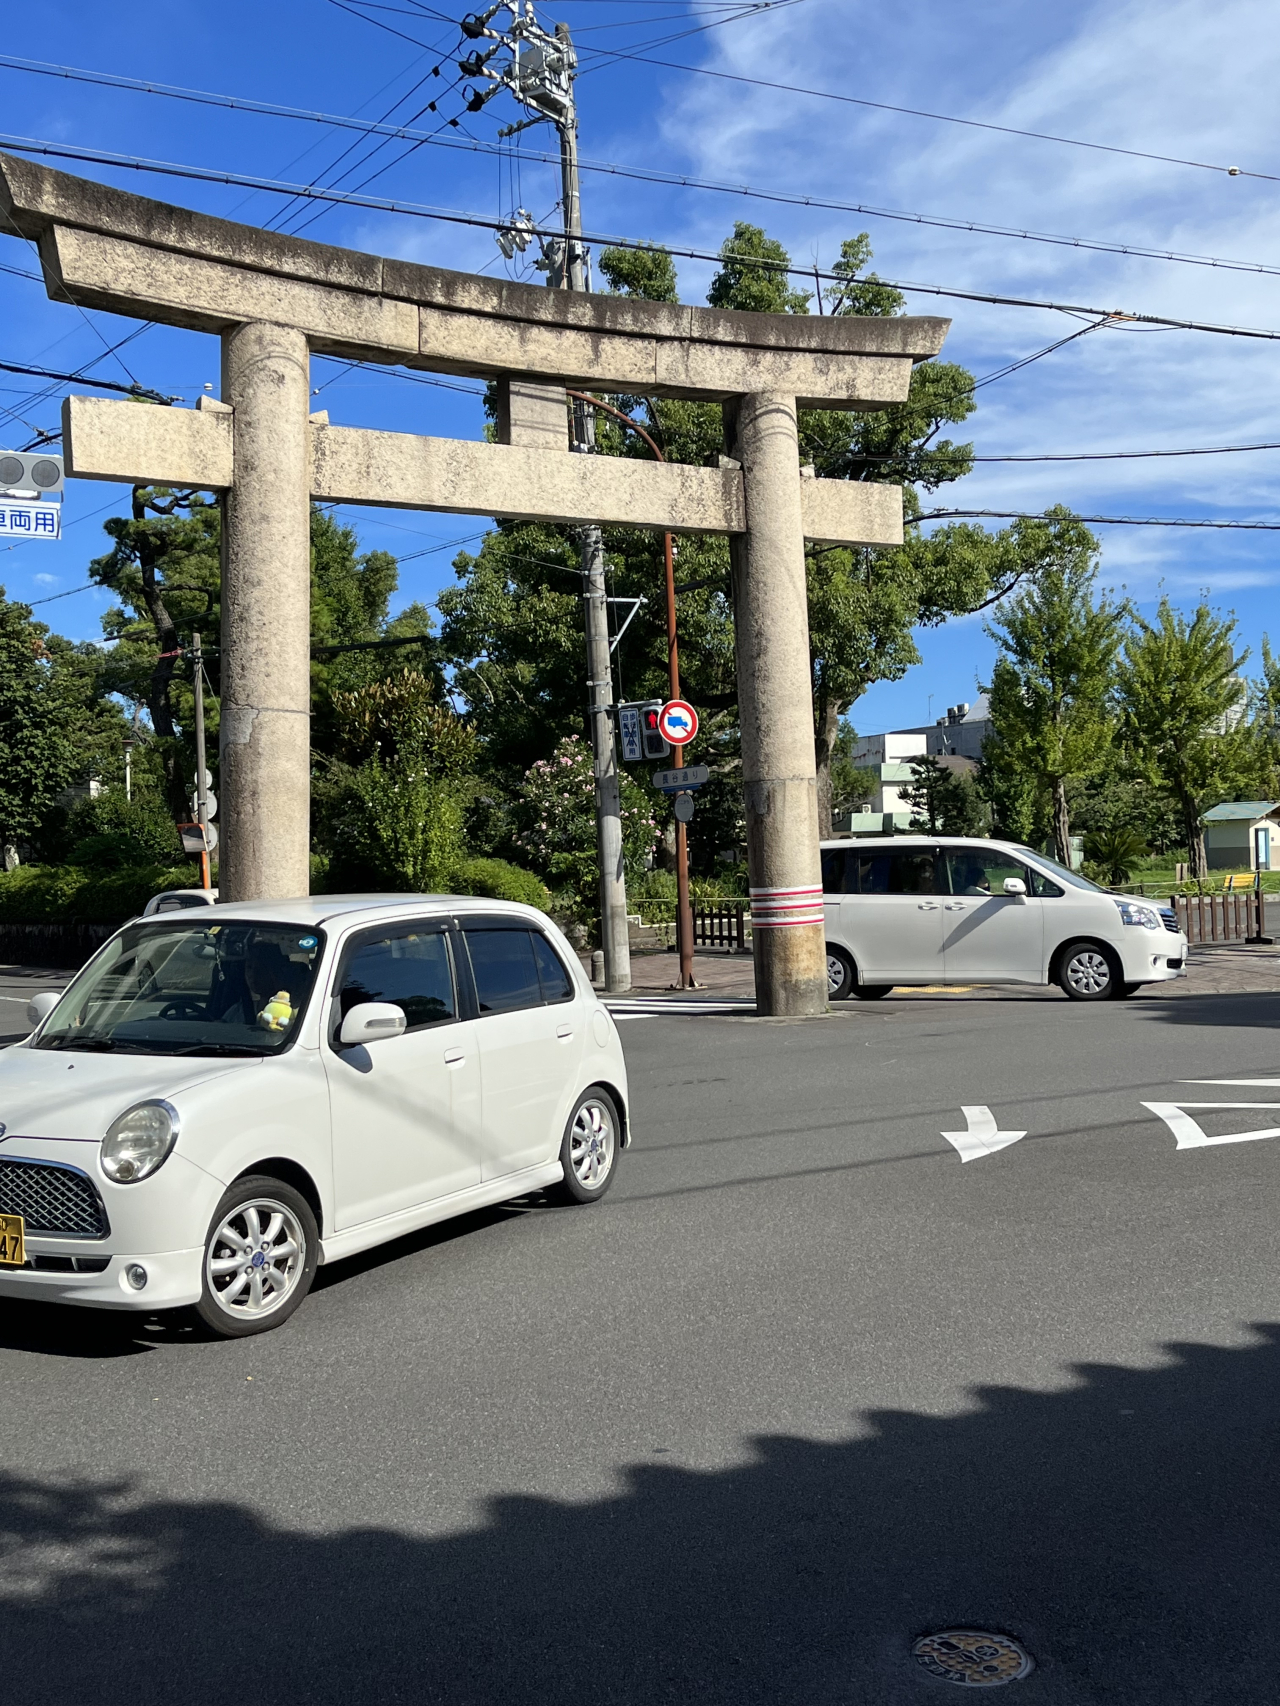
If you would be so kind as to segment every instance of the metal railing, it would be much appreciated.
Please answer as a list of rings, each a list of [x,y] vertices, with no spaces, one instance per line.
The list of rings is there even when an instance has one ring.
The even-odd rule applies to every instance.
[[[695,947],[723,947],[735,952],[746,952],[748,931],[749,907],[745,900],[714,902],[693,902],[694,941]]]

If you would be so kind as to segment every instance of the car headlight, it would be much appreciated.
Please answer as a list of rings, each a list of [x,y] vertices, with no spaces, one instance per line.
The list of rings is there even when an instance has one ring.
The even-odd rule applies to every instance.
[[[1120,912],[1123,924],[1155,930],[1163,927],[1159,913],[1150,907],[1117,897],[1113,897]]]
[[[178,1135],[179,1119],[176,1110],[166,1101],[157,1099],[142,1102],[127,1110],[112,1123],[102,1141],[101,1160],[103,1171],[109,1179],[121,1183],[138,1182],[156,1172],[170,1153]]]

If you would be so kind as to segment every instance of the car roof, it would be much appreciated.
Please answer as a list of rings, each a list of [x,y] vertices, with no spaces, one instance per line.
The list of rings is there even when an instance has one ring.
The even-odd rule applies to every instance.
[[[889,837],[845,837],[820,842],[821,850],[854,847],[877,850],[923,848],[939,846],[952,847],[995,847],[1015,853],[1021,857],[1029,854],[1033,858],[1046,857],[1022,845],[994,837],[963,837],[938,835],[901,835]]]
[[[324,895],[281,899],[218,903],[206,909],[220,918],[238,918],[314,926],[332,922],[347,924],[368,917],[371,921],[411,913],[431,912],[509,914],[538,921],[546,917],[535,908],[523,904],[480,897],[439,894],[356,894],[352,895]]]

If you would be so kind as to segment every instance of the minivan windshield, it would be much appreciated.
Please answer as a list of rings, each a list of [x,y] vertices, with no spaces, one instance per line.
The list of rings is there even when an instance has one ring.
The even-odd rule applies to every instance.
[[[31,1045],[37,1049],[170,1055],[267,1056],[284,1050],[297,1032],[323,951],[324,933],[311,928],[264,922],[206,923],[185,914],[181,919],[138,922],[126,928],[72,981]]]
[[[1026,854],[1040,866],[1052,872],[1055,876],[1077,888],[1098,893],[1109,894],[1110,891],[1084,877],[1079,873],[1066,867],[1052,857],[1023,846],[1017,846],[1016,851]]]

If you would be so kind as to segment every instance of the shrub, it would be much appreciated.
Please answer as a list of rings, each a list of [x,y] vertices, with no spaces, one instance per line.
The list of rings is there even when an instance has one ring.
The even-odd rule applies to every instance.
[[[27,866],[0,874],[0,923],[84,923],[119,924],[141,913],[149,898],[165,889],[197,886],[200,878],[194,867],[135,866],[96,876],[80,866]]]
[[[541,880],[531,872],[497,858],[472,858],[461,862],[449,875],[450,892],[522,903],[549,913],[551,906],[551,896]]]

